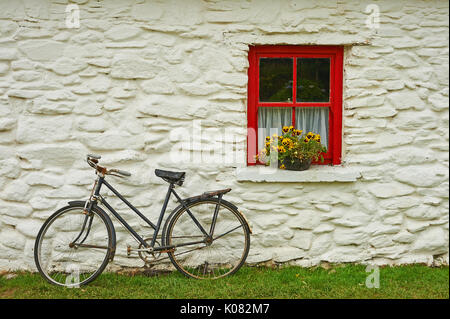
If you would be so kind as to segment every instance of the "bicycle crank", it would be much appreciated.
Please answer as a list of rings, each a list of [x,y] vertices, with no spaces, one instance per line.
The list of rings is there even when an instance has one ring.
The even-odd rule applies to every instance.
[[[140,244],[137,250],[138,252],[139,257],[147,264],[154,262],[161,256],[161,252],[160,251],[156,251],[152,249],[151,250],[147,249],[141,244]],[[151,243],[152,238],[147,238],[143,240],[147,243]],[[158,241],[154,241],[156,246],[160,246],[160,244]]]

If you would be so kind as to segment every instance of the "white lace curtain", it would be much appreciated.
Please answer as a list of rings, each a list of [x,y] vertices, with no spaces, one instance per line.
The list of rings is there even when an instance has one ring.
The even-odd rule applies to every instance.
[[[321,138],[321,143],[328,148],[329,119],[328,119],[329,109],[324,107],[311,107],[301,108],[297,107],[295,110],[295,118],[296,128],[303,130],[304,133],[312,132],[320,134]]]
[[[276,134],[280,135],[282,126],[288,126],[292,125],[292,108],[288,107],[260,107],[258,111],[258,150],[261,150],[264,146],[266,136]],[[295,110],[295,118],[296,128],[302,130],[306,133],[311,132],[317,133],[321,135],[321,143],[328,148],[328,133],[329,129],[328,114],[328,108],[318,107],[307,107],[303,108],[297,107]]]

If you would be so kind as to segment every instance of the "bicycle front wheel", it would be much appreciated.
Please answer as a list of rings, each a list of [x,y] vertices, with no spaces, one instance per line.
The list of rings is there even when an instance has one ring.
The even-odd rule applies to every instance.
[[[213,198],[197,201],[187,205],[189,211],[184,208],[176,212],[169,222],[165,236],[165,244],[175,246],[175,250],[169,253],[169,257],[176,268],[186,276],[201,279],[217,279],[235,273],[244,263],[249,251],[250,243],[250,232],[247,222],[239,212],[229,202]],[[190,212],[210,236],[213,228],[212,236],[208,238],[194,221]],[[216,219],[214,217],[216,211]]]
[[[94,208],[90,215],[85,214],[82,206],[67,206],[57,211],[47,219],[40,230],[36,239],[34,252],[36,265],[41,275],[49,282],[56,285],[68,287],[75,287],[86,284],[94,280],[104,269],[108,263],[113,249],[114,242],[113,238],[114,232],[107,219],[102,212]]]

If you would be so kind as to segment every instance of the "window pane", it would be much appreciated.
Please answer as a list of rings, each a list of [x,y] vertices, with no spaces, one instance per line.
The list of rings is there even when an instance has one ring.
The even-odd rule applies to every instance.
[[[288,107],[283,108],[271,107],[260,107],[258,110],[258,151],[264,147],[265,137],[274,134],[281,135],[281,130],[283,126],[288,126],[292,125],[292,108]]]
[[[329,102],[330,78],[330,58],[297,58],[297,102]]]
[[[328,148],[329,132],[329,108],[321,107],[311,107],[301,108],[297,107],[295,110],[295,125],[297,129],[303,130],[303,133],[314,132],[312,133],[320,134],[321,138],[321,143]]]
[[[293,68],[293,58],[260,58],[259,63],[259,100],[262,102],[288,102],[292,101]]]

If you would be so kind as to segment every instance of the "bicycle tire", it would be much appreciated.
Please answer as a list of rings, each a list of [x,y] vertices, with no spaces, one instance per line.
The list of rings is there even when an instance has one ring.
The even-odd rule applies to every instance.
[[[242,227],[242,234],[238,237],[242,239],[244,246],[239,261],[229,270],[221,275],[219,271],[219,275],[214,276],[214,267],[213,269],[213,276],[200,276],[194,273],[192,269],[188,270],[186,266],[183,266],[181,262],[177,256],[182,254],[177,247],[174,252],[168,252],[169,257],[175,268],[187,277],[199,279],[216,279],[231,275],[237,272],[242,266],[244,264],[249,252],[250,246],[250,229],[246,220],[234,205],[222,199],[214,198],[210,198],[206,199],[201,199],[193,201],[187,204],[187,208],[191,210],[194,215],[196,214],[194,208],[205,204],[220,205],[219,214],[221,213],[220,208],[226,208],[236,219]],[[163,236],[165,245],[174,245],[174,237],[173,230],[183,214],[188,214],[185,208],[181,206],[181,208],[173,212],[169,217],[164,228],[164,232]],[[207,267],[211,267],[207,260],[204,267],[206,272]],[[225,264],[225,260],[220,262],[216,262],[216,265]],[[228,250],[227,254],[231,254],[230,250]],[[207,247],[199,248],[197,249],[199,250]],[[195,225],[193,221],[191,225]],[[213,247],[214,241],[211,244]],[[209,274],[212,272],[209,269]],[[198,264],[199,260],[196,261]]]
[[[50,275],[44,270],[41,260],[41,248],[43,237],[56,219],[65,213],[74,210],[79,210],[82,212],[84,209],[84,202],[73,202],[76,204],[69,205],[61,208],[51,215],[44,223],[41,227],[36,238],[34,248],[34,257],[36,266],[42,277],[50,283],[55,285],[67,287],[82,286],[91,282],[97,278],[104,270],[109,262],[113,257],[115,253],[115,229],[109,217],[102,209],[97,206],[93,207],[91,212],[99,217],[104,224],[108,235],[108,244],[105,256],[99,268],[90,276],[86,279],[73,285],[62,284],[52,279]]]

